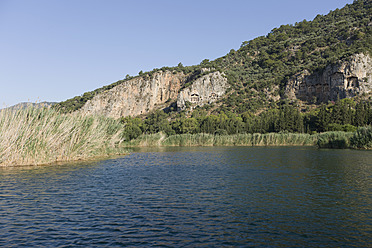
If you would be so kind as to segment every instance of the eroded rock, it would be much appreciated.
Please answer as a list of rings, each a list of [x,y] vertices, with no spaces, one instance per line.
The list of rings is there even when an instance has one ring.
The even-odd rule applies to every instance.
[[[96,114],[114,118],[118,118],[128,116],[136,116],[141,114],[145,114],[156,108],[156,105],[163,104],[171,99],[176,100],[180,89],[186,77],[183,73],[175,73],[168,71],[164,72],[156,72],[151,78],[147,76],[134,78],[123,83],[94,97],[94,98],[90,100],[82,107],[81,111],[86,114]]]
[[[178,96],[177,101],[177,109],[181,110],[185,109],[188,103],[193,107],[198,106],[202,106],[206,104],[210,104],[217,101],[219,99],[224,95],[229,87],[227,80],[220,72],[214,72],[201,77],[194,81],[191,86],[181,90]]]
[[[368,93],[372,92],[372,80],[371,59],[369,55],[361,54],[355,54],[350,60],[341,62],[328,66],[320,73],[311,74],[307,71],[304,71],[293,76],[288,82],[285,89],[285,96],[292,100],[298,99],[310,102],[320,102],[335,101],[339,98],[340,99],[352,97],[359,95],[363,93]]]

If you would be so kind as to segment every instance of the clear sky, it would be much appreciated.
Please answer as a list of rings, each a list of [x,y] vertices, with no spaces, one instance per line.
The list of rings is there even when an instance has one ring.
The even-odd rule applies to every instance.
[[[180,61],[185,65],[197,65],[204,59],[213,60],[226,54],[232,49],[238,49],[243,42],[268,33],[274,28],[284,24],[292,24],[304,20],[311,20],[318,14],[326,14],[330,11],[344,6],[353,0],[262,0],[256,1],[244,0],[87,0],[0,0],[0,108],[21,102],[62,101],[122,79],[128,74],[134,76],[141,70],[146,71],[165,66],[176,66]]]

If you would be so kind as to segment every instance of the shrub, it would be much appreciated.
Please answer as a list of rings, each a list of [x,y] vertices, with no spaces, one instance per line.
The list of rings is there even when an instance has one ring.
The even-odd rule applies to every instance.
[[[367,126],[369,127],[364,127],[358,128],[358,129],[350,139],[350,141],[351,147],[355,148],[364,149],[371,149],[372,147],[372,126]]]
[[[350,138],[353,134],[354,133],[337,131],[335,132],[328,132],[320,134],[318,138],[317,145],[320,148],[331,148],[342,149],[349,148],[350,144]]]

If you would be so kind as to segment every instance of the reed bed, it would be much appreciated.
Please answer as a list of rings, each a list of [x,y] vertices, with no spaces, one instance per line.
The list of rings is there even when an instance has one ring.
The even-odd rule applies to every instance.
[[[160,132],[161,133],[149,134],[144,134],[140,136],[136,139],[128,141],[123,142],[123,145],[129,147],[155,147],[162,146],[162,142],[166,137],[166,135],[165,134]]]
[[[310,135],[311,134],[295,133],[270,133],[262,134],[258,133],[250,134],[220,135],[205,134],[201,133],[195,134],[184,134],[172,135],[168,137],[162,133],[146,135],[142,135],[137,139],[124,144],[128,146],[148,147],[169,146],[316,146],[319,148],[330,148],[343,149],[347,148],[362,149],[372,149],[372,126],[360,128],[355,132],[334,131]]]
[[[121,153],[120,147],[122,127],[118,121],[107,118],[95,116],[84,116],[80,114],[62,114],[58,111],[52,109],[28,107],[27,109],[15,110],[4,109],[0,111],[0,166],[17,165],[33,165],[44,164],[62,161],[81,160]]]
[[[210,134],[199,133],[197,134],[184,134],[172,135],[163,140],[161,144],[163,146],[213,146],[214,142],[214,135]]]
[[[256,133],[254,134],[243,134],[229,135],[215,136],[214,141],[214,145],[221,146],[227,145],[240,146],[311,146],[315,144],[317,139],[316,137],[308,134],[290,133],[272,133],[262,134]]]
[[[317,135],[289,133],[247,134],[223,135],[216,135],[200,133],[198,134],[186,134],[172,135],[166,138],[165,134],[159,133],[160,134],[142,135],[137,139],[124,144],[128,146],[139,146],[143,147],[150,146],[219,146],[315,146],[318,139]]]
[[[34,165],[65,161],[84,160],[111,155],[125,153],[125,147],[148,147],[171,146],[316,146],[320,148],[349,148],[372,149],[372,126],[360,128],[355,132],[328,132],[316,135],[293,133],[241,134],[230,135],[194,134],[187,134],[173,135],[168,137],[163,133],[141,135],[137,139],[123,142],[123,133],[124,127],[118,120],[97,116],[85,116],[78,113],[70,114],[62,114],[54,109],[30,107],[26,109],[16,110],[0,109],[0,166],[17,165]]]

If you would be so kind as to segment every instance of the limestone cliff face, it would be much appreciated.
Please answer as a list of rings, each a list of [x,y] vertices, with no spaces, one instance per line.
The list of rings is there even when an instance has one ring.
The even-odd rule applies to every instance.
[[[102,115],[114,118],[118,118],[126,116],[136,116],[141,114],[145,114],[154,109],[159,104],[163,104],[170,99],[177,100],[178,93],[186,77],[183,73],[172,74],[174,73],[167,71],[165,72],[156,72],[151,78],[147,76],[134,78],[119,85],[96,96],[90,100],[82,107],[81,111],[86,114],[95,114]]]
[[[298,99],[311,102],[315,100],[318,102],[326,102],[330,100],[334,101],[338,98],[342,99],[343,98],[353,97],[363,93],[368,93],[372,92],[372,62],[369,55],[361,54],[355,54],[350,60],[327,66],[323,72],[311,74],[307,71],[294,75],[288,82],[285,89],[285,96],[290,99]]]
[[[192,85],[180,91],[177,100],[177,108],[180,110],[185,109],[187,102],[191,104],[191,107],[196,106],[201,106],[212,103],[216,101],[222,97],[226,92],[229,87],[227,80],[220,72],[213,72],[202,77],[194,81]]]

